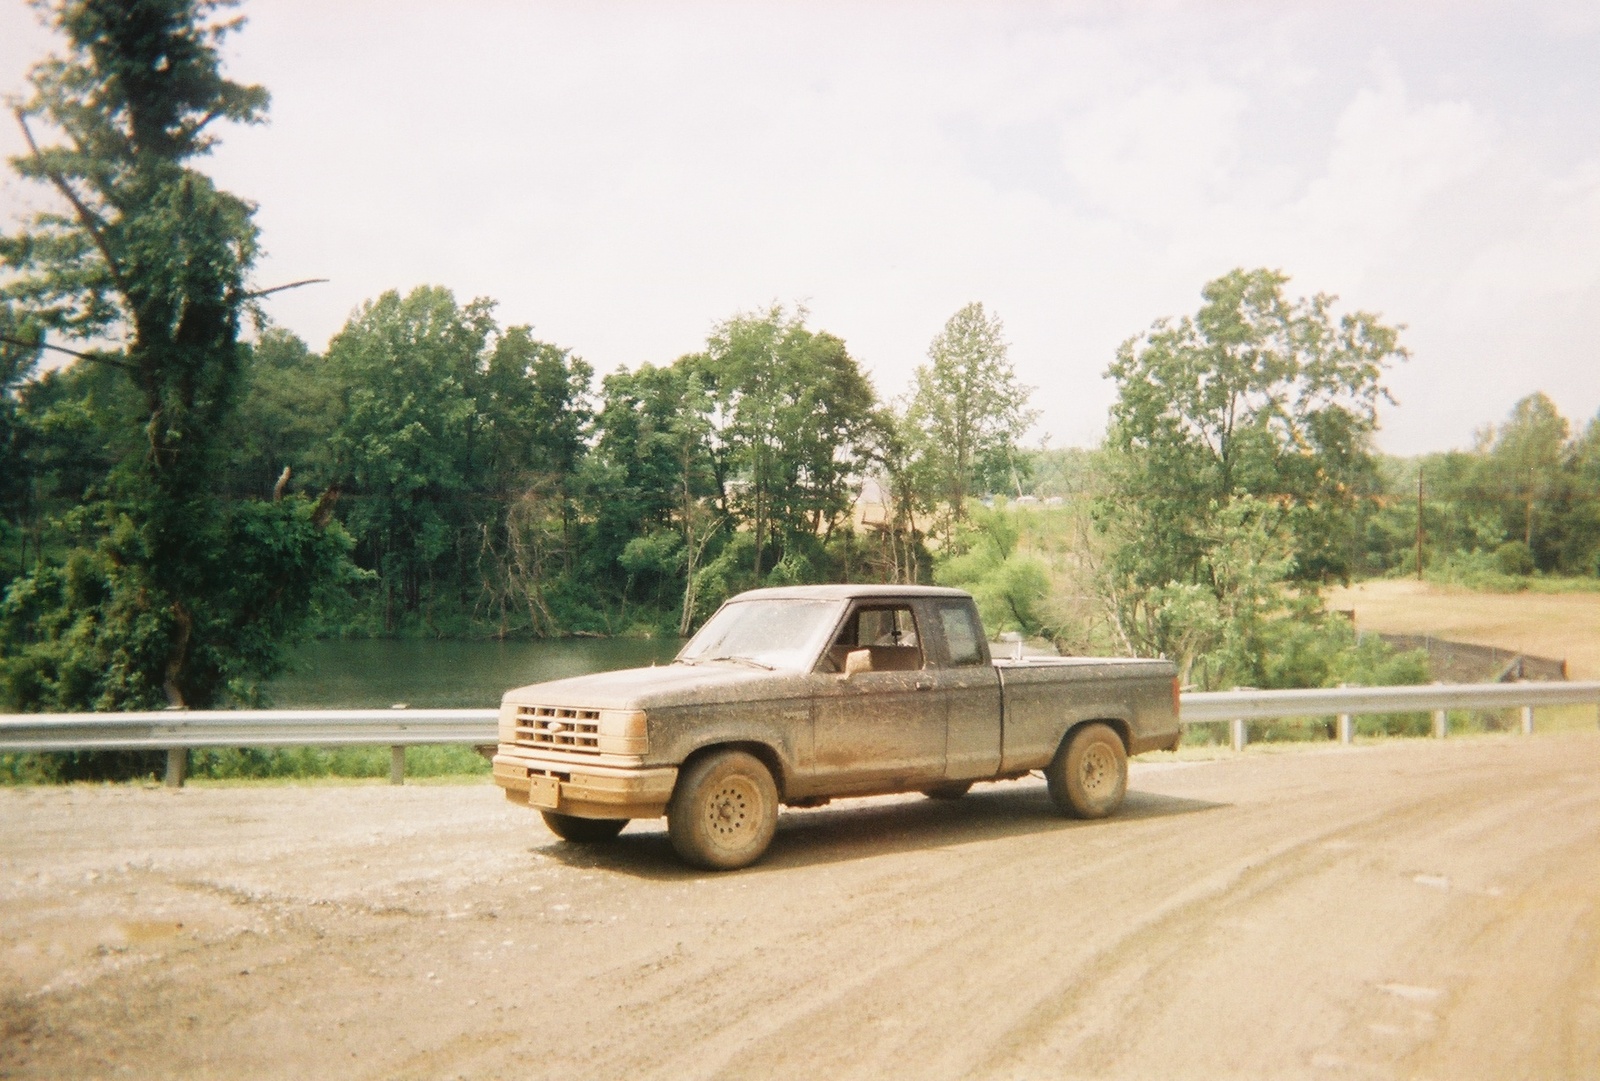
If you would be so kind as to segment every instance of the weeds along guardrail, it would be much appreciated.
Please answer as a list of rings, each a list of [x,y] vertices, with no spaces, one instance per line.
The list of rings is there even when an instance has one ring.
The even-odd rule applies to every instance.
[[[419,745],[493,745],[498,738],[496,709],[368,709],[364,710],[262,710],[0,715],[0,753],[102,750],[163,750],[167,752],[166,784],[183,785],[189,748],[387,746],[391,748],[391,784],[404,782],[404,747]],[[1317,723],[1336,717],[1338,737],[1348,744],[1353,738],[1356,715],[1432,712],[1434,736],[1447,736],[1450,710],[1521,709],[1523,733],[1532,734],[1535,707],[1600,704],[1600,682],[1557,682],[1553,683],[1442,684],[1418,686],[1292,690],[1245,690],[1183,693],[1180,700],[1181,724],[1229,722],[1234,749],[1246,746],[1249,721],[1299,719]]]

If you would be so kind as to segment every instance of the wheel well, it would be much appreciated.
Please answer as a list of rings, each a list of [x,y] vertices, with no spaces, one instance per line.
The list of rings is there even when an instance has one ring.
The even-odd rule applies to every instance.
[[[1059,746],[1064,749],[1076,731],[1090,724],[1104,724],[1116,732],[1123,745],[1124,752],[1131,755],[1131,733],[1128,723],[1124,720],[1112,717],[1088,718],[1075,723],[1065,732]]]
[[[771,774],[777,788],[780,802],[784,799],[786,787],[782,760],[773,748],[763,743],[746,741],[718,743],[698,748],[686,757],[680,769],[680,776],[690,765],[707,755],[721,751],[732,750],[742,751],[751,754],[765,765]]]

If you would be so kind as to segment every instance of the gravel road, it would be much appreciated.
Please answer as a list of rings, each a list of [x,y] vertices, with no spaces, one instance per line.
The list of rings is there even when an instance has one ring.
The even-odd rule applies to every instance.
[[[1600,732],[1253,751],[1211,762],[1136,762],[1124,814],[1096,824],[1056,818],[1039,781],[981,786],[958,804],[911,798],[856,800],[784,814],[769,858],[743,873],[702,875],[675,863],[660,823],[635,823],[612,845],[586,849],[559,843],[532,814],[485,785],[11,788],[0,791],[0,1077],[687,1079],[698,1078],[1600,1078]]]

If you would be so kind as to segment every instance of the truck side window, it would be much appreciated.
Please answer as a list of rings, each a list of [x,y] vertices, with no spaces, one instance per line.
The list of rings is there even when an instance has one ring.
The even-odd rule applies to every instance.
[[[850,652],[860,649],[871,650],[873,671],[911,671],[923,668],[923,655],[912,610],[908,605],[858,608],[847,620],[824,660],[830,671],[844,671],[844,657]]]
[[[941,625],[950,655],[949,662],[952,666],[969,666],[983,663],[980,642],[981,628],[977,626],[971,608],[964,604],[940,604],[938,608]]]

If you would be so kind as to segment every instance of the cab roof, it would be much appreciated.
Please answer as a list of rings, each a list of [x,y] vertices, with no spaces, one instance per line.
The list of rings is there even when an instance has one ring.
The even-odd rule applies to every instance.
[[[928,597],[970,599],[970,595],[965,591],[953,588],[915,585],[859,584],[826,584],[760,588],[748,591],[729,598],[729,602],[742,600],[767,599],[842,600],[869,599],[924,598]]]

